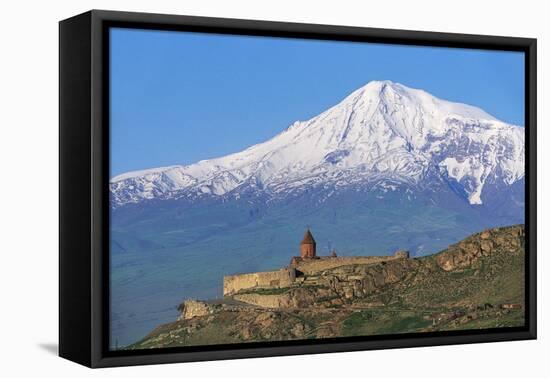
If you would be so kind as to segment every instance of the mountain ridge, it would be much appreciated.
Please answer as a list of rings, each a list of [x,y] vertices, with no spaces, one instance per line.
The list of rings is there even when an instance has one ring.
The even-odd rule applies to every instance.
[[[297,121],[277,135],[265,142],[254,145],[240,152],[183,166],[179,165],[127,173],[114,177],[110,182],[112,208],[153,199],[187,198],[192,200],[197,197],[239,195],[240,190],[256,186],[260,189],[275,196],[291,192],[297,188],[327,183],[335,187],[348,185],[355,182],[367,182],[389,178],[411,184],[418,184],[427,178],[437,177],[458,186],[471,205],[482,204],[483,187],[488,178],[501,177],[504,184],[509,185],[522,179],[524,172],[524,133],[522,128],[502,122],[480,109],[472,106],[441,100],[419,89],[413,89],[388,81],[373,81],[353,92],[339,103],[307,121]]]

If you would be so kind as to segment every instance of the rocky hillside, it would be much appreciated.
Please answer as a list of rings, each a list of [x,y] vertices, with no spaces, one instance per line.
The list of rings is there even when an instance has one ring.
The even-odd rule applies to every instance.
[[[131,345],[131,349],[261,341],[267,341],[445,330],[520,326],[524,324],[524,226],[518,225],[487,230],[473,235],[435,255],[413,259],[404,258],[368,265],[355,264],[321,271],[315,275],[306,275],[292,287],[283,289],[258,289],[242,292],[220,301],[187,301],[180,306],[181,315],[177,321],[159,327],[138,343]]]

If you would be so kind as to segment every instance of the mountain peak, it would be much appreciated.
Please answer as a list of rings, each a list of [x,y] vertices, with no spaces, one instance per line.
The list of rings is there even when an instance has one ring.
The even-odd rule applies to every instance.
[[[390,80],[372,80],[363,86],[362,88],[368,88],[377,89],[381,91],[382,90],[387,87],[391,87],[399,85],[399,84],[394,82]]]
[[[357,105],[361,105],[365,102],[370,102],[377,101],[384,105],[404,107],[414,110],[418,109],[432,113],[439,118],[437,122],[451,115],[456,117],[484,120],[497,121],[497,119],[480,108],[466,104],[444,100],[431,94],[421,89],[412,88],[402,84],[388,80],[381,80],[379,81],[371,81],[354,91],[340,103],[333,108],[352,102]]]
[[[369,82],[361,87],[357,89],[345,98],[347,99],[361,97],[365,99],[370,99],[381,98],[385,90],[396,91],[401,91],[406,88],[400,84],[387,80],[375,80]]]

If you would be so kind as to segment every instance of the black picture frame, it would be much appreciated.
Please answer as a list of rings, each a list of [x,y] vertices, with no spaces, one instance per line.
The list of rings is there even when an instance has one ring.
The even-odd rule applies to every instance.
[[[507,37],[306,24],[93,10],[59,22],[59,83],[60,167],[59,282],[59,356],[90,367],[101,367],[319,353],[532,339],[536,338],[536,49],[536,39]],[[518,51],[525,52],[526,205],[526,327],[469,331],[460,331],[402,335],[354,337],[349,338],[244,344],[128,351],[110,351],[108,347],[109,295],[109,243],[108,173],[109,169],[109,125],[108,28],[115,26],[147,29],[191,31],[227,34],[370,42],[390,44],[455,47],[460,48]]]

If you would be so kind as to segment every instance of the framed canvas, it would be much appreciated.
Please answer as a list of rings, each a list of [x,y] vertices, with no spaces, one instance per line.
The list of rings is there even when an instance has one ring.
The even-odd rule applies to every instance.
[[[94,10],[60,22],[60,307],[59,355],[90,367],[98,367],[531,339],[536,338],[536,39],[103,11]]]

